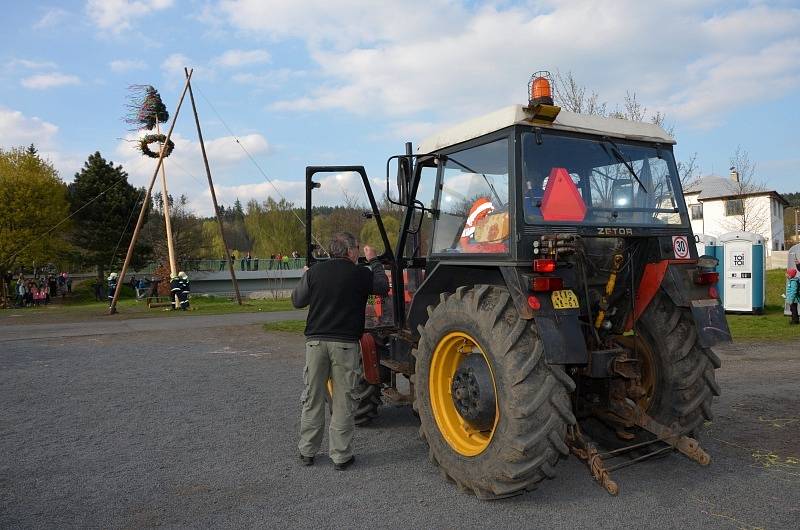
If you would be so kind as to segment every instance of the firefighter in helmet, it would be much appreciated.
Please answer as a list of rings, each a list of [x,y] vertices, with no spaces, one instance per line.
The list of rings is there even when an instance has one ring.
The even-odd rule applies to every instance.
[[[183,311],[188,310],[189,306],[190,283],[188,276],[185,272],[181,271],[178,273],[179,285],[181,290],[179,298],[180,302],[180,306]]]
[[[180,299],[181,301],[181,282],[179,276],[171,273],[170,278],[170,299],[172,306],[172,310],[178,310],[178,305]]]
[[[108,291],[107,295],[110,308],[113,303],[113,299],[117,288],[118,278],[118,273],[113,272],[108,276],[107,283],[108,287]]]

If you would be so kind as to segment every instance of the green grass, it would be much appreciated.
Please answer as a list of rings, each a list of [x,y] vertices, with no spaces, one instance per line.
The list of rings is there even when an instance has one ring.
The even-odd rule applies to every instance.
[[[288,311],[294,309],[289,299],[271,299],[243,300],[241,307],[233,299],[201,295],[194,295],[190,300],[191,312],[165,310],[166,308],[148,308],[144,300],[135,300],[133,288],[124,284],[117,306],[118,312],[122,317],[141,318],[157,316],[165,316],[176,317],[189,314],[227,314],[234,313]],[[92,279],[74,284],[72,296],[46,306],[13,310],[0,313],[0,320],[11,319],[21,324],[36,322],[64,322],[88,320],[108,314],[108,301],[96,302],[92,288]]]
[[[800,339],[800,326],[789,326],[789,317],[783,315],[783,300],[781,296],[785,291],[785,271],[781,269],[767,271],[766,276],[767,281],[765,310],[763,315],[744,315],[728,314],[727,318],[734,340],[770,340],[774,341]]]
[[[270,322],[263,324],[263,329],[268,332],[272,332],[277,331],[282,332],[303,333],[306,324],[306,320],[286,320],[284,321]]]

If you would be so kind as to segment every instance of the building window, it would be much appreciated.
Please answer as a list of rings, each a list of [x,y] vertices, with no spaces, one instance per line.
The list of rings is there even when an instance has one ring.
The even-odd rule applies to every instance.
[[[744,206],[743,199],[734,199],[730,200],[725,200],[725,216],[736,216],[744,214]]]
[[[703,220],[703,204],[694,204],[690,206],[691,210],[691,220]]]

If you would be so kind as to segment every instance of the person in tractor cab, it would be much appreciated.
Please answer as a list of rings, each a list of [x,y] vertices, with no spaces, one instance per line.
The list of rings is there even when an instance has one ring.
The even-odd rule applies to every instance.
[[[364,331],[366,303],[370,294],[387,295],[389,288],[387,277],[374,249],[364,245],[364,255],[370,267],[358,266],[359,246],[353,234],[342,232],[334,235],[330,245],[330,260],[321,262],[306,271],[292,294],[292,303],[297,308],[310,306],[305,328],[306,346],[306,362],[304,370],[304,391],[301,398],[302,408],[300,424],[299,455],[302,465],[312,465],[323,438],[327,387],[328,379],[332,382],[332,414],[329,430],[329,454],[336,470],[344,470],[354,462],[352,443],[354,428],[354,412],[358,405],[352,394],[361,376],[359,341]]]

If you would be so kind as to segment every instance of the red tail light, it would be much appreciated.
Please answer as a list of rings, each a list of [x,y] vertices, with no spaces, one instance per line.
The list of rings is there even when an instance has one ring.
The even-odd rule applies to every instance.
[[[696,274],[694,280],[696,284],[703,285],[713,285],[717,283],[719,279],[719,273],[715,272],[701,272]]]
[[[554,277],[533,277],[531,285],[531,290],[535,292],[543,292],[561,290],[563,287],[563,282],[562,278]]]
[[[530,308],[534,310],[538,310],[542,307],[538,299],[533,295],[529,295],[527,298],[527,302]]]
[[[535,259],[533,262],[533,271],[541,273],[551,273],[555,271],[556,267],[556,261],[553,259]]]

